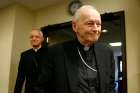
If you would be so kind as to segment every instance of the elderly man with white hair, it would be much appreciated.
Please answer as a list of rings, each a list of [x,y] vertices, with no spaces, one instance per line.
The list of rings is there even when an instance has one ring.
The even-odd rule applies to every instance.
[[[48,50],[47,63],[43,65],[42,72],[40,75],[40,84],[35,85],[34,90],[35,88],[35,93],[115,93],[114,90],[115,85],[114,82],[114,72],[115,74],[114,67],[114,60],[113,53],[109,47],[98,43],[98,40],[100,36],[101,32],[101,18],[100,14],[93,6],[89,5],[82,5],[76,12],[73,17],[72,22],[72,27],[76,37],[74,40],[55,45],[49,48]]]

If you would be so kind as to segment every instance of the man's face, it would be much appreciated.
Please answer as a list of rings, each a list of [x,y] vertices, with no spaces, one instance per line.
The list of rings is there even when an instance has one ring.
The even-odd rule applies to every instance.
[[[99,39],[101,32],[101,21],[100,14],[98,12],[94,11],[86,11],[86,13],[82,13],[79,20],[76,22],[72,24],[74,24],[74,28],[73,26],[75,32],[76,32],[77,37],[80,41],[85,42],[89,42],[93,43],[97,41]]]
[[[41,46],[41,45],[43,41],[43,36],[40,31],[34,30],[32,30],[30,37],[30,42],[32,47],[37,48],[40,46]]]

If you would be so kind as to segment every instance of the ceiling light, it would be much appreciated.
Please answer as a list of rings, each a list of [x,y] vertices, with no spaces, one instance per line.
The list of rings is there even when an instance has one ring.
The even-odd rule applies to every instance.
[[[49,43],[49,37],[47,37],[46,40],[47,43]]]
[[[112,43],[109,43],[110,46],[121,46],[123,44],[120,42],[116,42]]]
[[[101,31],[104,33],[108,32],[108,30],[104,29]]]

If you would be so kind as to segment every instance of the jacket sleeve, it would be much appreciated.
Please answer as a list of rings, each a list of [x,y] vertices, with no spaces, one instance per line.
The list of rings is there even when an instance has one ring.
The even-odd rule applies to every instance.
[[[110,65],[111,63],[110,68],[110,74],[111,72],[110,76],[110,80],[109,89],[109,93],[116,93],[115,90],[115,63],[114,59],[113,52],[111,52],[111,61]]]
[[[25,64],[24,59],[25,61],[24,56],[25,55],[21,54],[20,62],[19,63],[17,76],[14,90],[14,93],[21,93],[23,85],[25,78]]]

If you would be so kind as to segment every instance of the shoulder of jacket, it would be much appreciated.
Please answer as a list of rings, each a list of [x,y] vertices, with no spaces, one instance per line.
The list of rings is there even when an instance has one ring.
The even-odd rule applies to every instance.
[[[100,43],[96,43],[95,46],[97,48],[101,49],[102,50],[113,51],[111,47],[112,46],[107,45],[109,44]]]
[[[29,53],[33,50],[31,49],[29,49],[24,51],[20,54],[24,54]]]

